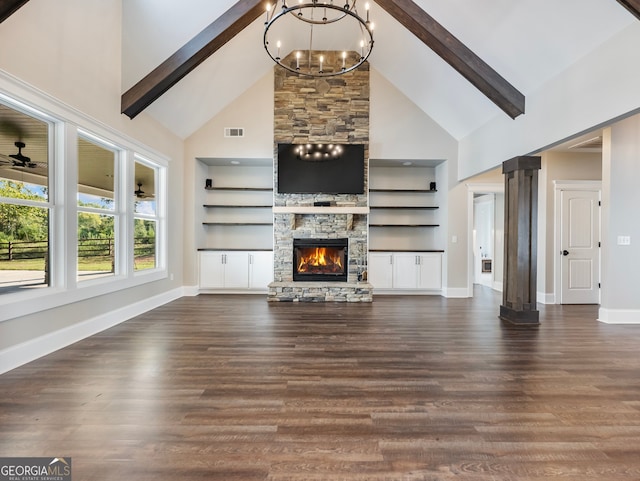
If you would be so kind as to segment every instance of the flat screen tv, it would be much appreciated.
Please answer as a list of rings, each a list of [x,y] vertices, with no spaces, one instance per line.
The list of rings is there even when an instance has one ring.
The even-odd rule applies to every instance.
[[[277,189],[278,193],[321,193],[344,194],[364,194],[365,169],[364,144],[278,144],[278,161]]]

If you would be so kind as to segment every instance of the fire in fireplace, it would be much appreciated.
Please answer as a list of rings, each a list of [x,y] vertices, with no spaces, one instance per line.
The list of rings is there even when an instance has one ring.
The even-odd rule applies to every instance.
[[[348,271],[348,239],[343,238],[339,239],[293,239],[293,281],[337,281],[346,282]]]

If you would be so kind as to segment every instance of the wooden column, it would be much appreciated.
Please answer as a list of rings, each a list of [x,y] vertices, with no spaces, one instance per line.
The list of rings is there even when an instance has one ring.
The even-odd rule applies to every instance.
[[[537,309],[537,285],[536,281],[537,271],[537,249],[538,171],[541,167],[541,157],[521,156],[503,162],[503,173],[505,177],[505,243],[503,289],[503,303],[500,307],[500,318],[515,324],[534,325],[539,324],[539,313]]]

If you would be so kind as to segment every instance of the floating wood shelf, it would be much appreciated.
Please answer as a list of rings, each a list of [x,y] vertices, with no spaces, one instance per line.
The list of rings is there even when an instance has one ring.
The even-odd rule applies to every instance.
[[[224,205],[218,204],[203,204],[203,207],[208,208],[270,208],[273,206],[269,205],[234,205],[228,204]]]
[[[439,224],[381,224],[377,223],[373,224],[371,223],[368,225],[371,227],[407,227],[409,228],[426,227],[430,228],[435,227],[439,227]]]
[[[273,188],[269,187],[212,187],[210,188],[205,188],[205,190],[212,191],[273,191]]]
[[[244,222],[240,223],[222,222],[203,222],[203,225],[208,226],[270,226],[274,224],[271,222]]]
[[[425,189],[369,189],[369,192],[380,192],[403,193],[433,193],[437,192],[437,190]]]
[[[439,206],[372,206],[369,208],[374,209],[378,209],[383,210],[381,209],[408,210],[434,210],[439,208]]]

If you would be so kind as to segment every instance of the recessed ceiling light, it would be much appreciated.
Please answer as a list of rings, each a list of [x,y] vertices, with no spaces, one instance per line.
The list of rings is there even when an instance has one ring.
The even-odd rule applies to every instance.
[[[409,166],[413,164],[414,163],[410,161],[406,161],[402,163],[402,165],[407,166]]]
[[[232,159],[231,164],[235,165],[239,165],[240,163],[241,162],[237,160],[233,160]]]

